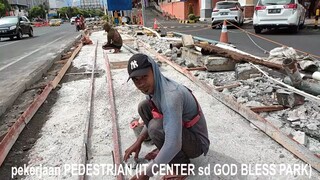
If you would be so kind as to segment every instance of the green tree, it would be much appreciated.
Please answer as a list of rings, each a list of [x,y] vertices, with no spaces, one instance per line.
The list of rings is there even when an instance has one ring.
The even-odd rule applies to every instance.
[[[94,15],[97,16],[103,16],[104,14],[102,10],[100,9],[95,9],[94,11]]]
[[[5,15],[6,12],[11,10],[11,7],[7,0],[0,0],[0,17]]]
[[[84,9],[79,9],[78,12],[79,15],[83,15],[85,17],[89,17],[89,13],[88,10]]]
[[[68,11],[69,13],[70,9],[69,11],[70,7],[63,7],[59,9],[58,8],[57,13],[60,14],[60,17],[63,17],[68,18],[66,17],[70,18],[72,17],[70,17]]]
[[[0,17],[4,16],[6,11],[5,10],[5,5],[2,3],[0,3]]]
[[[80,9],[76,7],[72,7],[71,10],[71,15],[73,16],[77,16],[78,14],[81,15],[80,10]]]
[[[43,6],[35,6],[31,8],[29,12],[29,17],[32,18],[38,17],[42,18],[46,18],[45,17],[46,12]]]

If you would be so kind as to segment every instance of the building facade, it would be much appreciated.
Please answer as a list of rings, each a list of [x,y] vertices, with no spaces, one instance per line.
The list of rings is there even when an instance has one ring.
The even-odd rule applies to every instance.
[[[47,0],[8,0],[8,2],[11,6],[12,10],[11,11],[7,13],[7,15],[11,15],[18,16],[18,15],[22,16],[28,16],[28,9],[41,4],[45,6],[49,6],[49,1]]]

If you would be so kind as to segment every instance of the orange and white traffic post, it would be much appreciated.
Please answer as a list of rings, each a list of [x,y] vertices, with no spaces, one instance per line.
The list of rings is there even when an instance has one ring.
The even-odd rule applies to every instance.
[[[221,33],[220,38],[220,42],[226,43],[230,42],[228,40],[227,27],[226,20],[224,20]]]
[[[156,18],[154,18],[154,23],[153,28],[154,30],[158,30],[159,29]]]

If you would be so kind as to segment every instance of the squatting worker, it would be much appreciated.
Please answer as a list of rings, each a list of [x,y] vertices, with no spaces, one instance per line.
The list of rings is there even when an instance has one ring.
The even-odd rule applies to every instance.
[[[103,27],[104,30],[108,33],[107,36],[107,43],[102,46],[103,49],[105,50],[109,50],[114,49],[114,53],[116,53],[120,52],[121,47],[123,42],[120,34],[117,30],[113,28],[107,23],[105,23]]]
[[[140,179],[148,179],[153,176],[152,171],[152,166],[156,164],[153,168],[157,171],[156,167],[159,167],[160,164],[186,164],[190,163],[190,159],[198,157],[203,154],[205,155],[208,151],[210,143],[208,136],[207,126],[206,121],[199,104],[190,90],[186,87],[166,77],[161,73],[157,64],[152,58],[144,54],[134,54],[129,60],[127,69],[129,75],[129,79],[131,78],[135,85],[142,93],[146,95],[146,100],[139,103],[138,112],[144,122],[145,126],[136,141],[125,151],[124,160],[126,161],[134,151],[135,155],[134,158],[138,158],[142,142],[149,136],[159,151],[153,160],[149,164],[145,175],[134,176],[131,180]]]

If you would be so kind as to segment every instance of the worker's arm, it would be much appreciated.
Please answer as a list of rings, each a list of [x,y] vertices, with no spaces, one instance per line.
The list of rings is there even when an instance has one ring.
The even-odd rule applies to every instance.
[[[112,44],[112,40],[114,36],[114,33],[111,29],[108,33],[107,38],[108,42],[107,40],[107,44]]]
[[[126,150],[125,149],[124,161],[127,161],[134,151],[135,155],[134,158],[137,159],[140,151],[141,150],[141,146],[144,140],[148,138],[148,132],[146,127],[144,127],[141,132],[135,143],[132,145]]]

